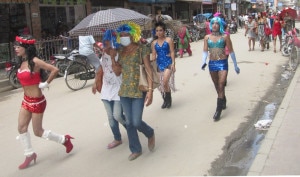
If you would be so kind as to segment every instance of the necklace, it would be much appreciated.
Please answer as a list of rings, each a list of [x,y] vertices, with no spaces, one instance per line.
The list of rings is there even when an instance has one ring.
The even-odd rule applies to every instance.
[[[221,33],[218,31],[212,31],[211,35],[212,34],[214,36],[221,36]]]
[[[23,62],[28,60],[28,58],[26,57],[21,59],[22,61]]]

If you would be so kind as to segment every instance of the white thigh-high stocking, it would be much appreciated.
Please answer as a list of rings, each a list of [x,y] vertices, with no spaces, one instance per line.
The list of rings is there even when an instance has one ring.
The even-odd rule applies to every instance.
[[[32,147],[31,142],[30,134],[28,132],[21,134],[18,136],[17,137],[18,141],[19,139],[24,149],[24,155],[27,156],[31,156],[34,152]]]
[[[65,142],[65,137],[64,135],[60,135],[53,132],[50,131],[52,130],[44,130],[42,137],[43,138],[47,140],[55,141],[56,142],[62,144]]]

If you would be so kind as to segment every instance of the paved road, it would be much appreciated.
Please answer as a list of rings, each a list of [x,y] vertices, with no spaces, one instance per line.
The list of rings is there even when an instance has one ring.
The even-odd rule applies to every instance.
[[[217,96],[208,72],[200,70],[200,65],[202,56],[203,40],[192,43],[193,57],[185,56],[181,59],[177,58],[176,84],[178,91],[173,94],[173,105],[171,109],[162,110],[160,107],[162,100],[158,90],[154,92],[154,103],[144,111],[144,120],[155,129],[156,137],[156,152],[149,152],[147,148],[147,139],[140,133],[140,137],[143,149],[143,155],[136,160],[129,162],[126,157],[130,154],[126,132],[122,127],[123,145],[111,150],[106,149],[107,144],[112,141],[112,134],[108,124],[105,109],[98,95],[91,94],[91,82],[89,82],[85,89],[74,92],[68,89],[64,82],[63,78],[56,79],[51,85],[50,89],[44,91],[48,104],[44,118],[44,128],[63,134],[70,134],[75,137],[74,142],[74,150],[69,154],[65,154],[64,146],[32,136],[33,146],[38,155],[37,164],[25,170],[18,170],[17,166],[24,160],[20,143],[15,140],[17,133],[17,121],[18,113],[23,94],[20,89],[2,93],[0,95],[0,135],[2,147],[0,153],[1,158],[0,165],[1,176],[9,177],[28,176],[41,176],[45,177],[64,176],[160,176],[186,176],[211,175],[212,163],[226,153],[226,147],[241,136],[246,124],[250,125],[258,119],[257,115],[253,116],[257,105],[262,102],[270,88],[274,87],[273,83],[287,63],[287,58],[283,57],[278,53],[273,53],[272,47],[269,51],[260,52],[257,44],[255,51],[248,52],[247,40],[243,35],[245,31],[241,30],[240,32],[231,36],[241,71],[241,75],[236,75],[231,60],[226,93],[229,107],[222,113],[221,120],[215,124],[212,119],[216,105]]]

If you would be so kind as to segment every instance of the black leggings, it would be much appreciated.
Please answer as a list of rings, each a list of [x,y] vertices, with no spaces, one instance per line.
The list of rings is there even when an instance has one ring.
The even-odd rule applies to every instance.
[[[227,70],[222,70],[220,71],[211,71],[210,74],[216,90],[218,95],[218,98],[224,98],[225,96],[225,84],[227,80],[227,76],[228,72]]]

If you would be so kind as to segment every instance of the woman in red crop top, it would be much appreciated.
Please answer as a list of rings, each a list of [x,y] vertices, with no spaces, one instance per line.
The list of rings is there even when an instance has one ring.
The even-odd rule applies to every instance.
[[[58,69],[52,65],[48,64],[42,60],[37,57],[37,52],[34,44],[36,40],[29,36],[21,36],[23,37],[16,36],[16,41],[14,46],[16,54],[20,62],[19,63],[17,76],[19,80],[23,87],[24,93],[24,97],[20,111],[18,121],[18,128],[19,136],[17,137],[20,141],[24,148],[25,161],[19,166],[19,169],[23,169],[28,167],[32,161],[36,162],[37,155],[34,151],[31,145],[30,135],[28,131],[28,127],[31,120],[32,121],[32,125],[35,136],[41,137],[45,139],[50,140],[63,144],[66,148],[66,152],[68,153],[72,150],[73,146],[71,142],[72,137],[69,135],[63,135],[57,134],[49,130],[44,130],[42,126],[43,115],[46,107],[46,100],[42,92],[42,89],[47,87],[56,76],[58,72]],[[50,74],[48,78],[45,82],[41,82],[40,70],[42,69],[50,71]]]

